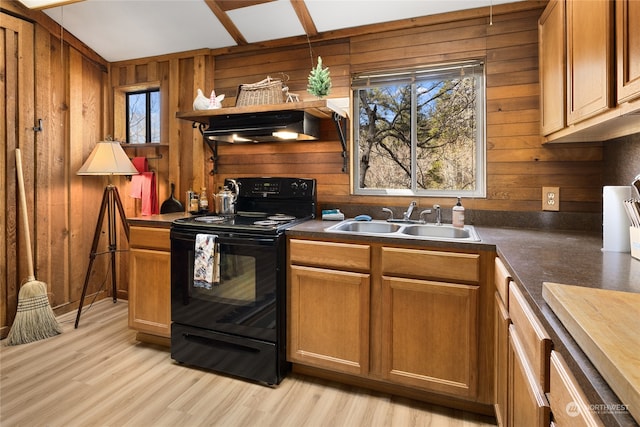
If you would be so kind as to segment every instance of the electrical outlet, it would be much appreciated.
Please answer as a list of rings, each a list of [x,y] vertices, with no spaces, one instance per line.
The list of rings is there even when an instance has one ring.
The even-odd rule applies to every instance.
[[[559,211],[560,209],[559,187],[542,187],[542,210],[549,211]]]

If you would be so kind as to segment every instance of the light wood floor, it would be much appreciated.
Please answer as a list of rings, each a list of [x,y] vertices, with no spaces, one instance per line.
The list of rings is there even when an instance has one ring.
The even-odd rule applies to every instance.
[[[290,375],[276,389],[175,364],[166,349],[136,342],[134,331],[127,328],[127,302],[103,300],[83,310],[79,329],[73,329],[75,312],[59,317],[64,333],[58,336],[33,343],[10,347],[3,343],[0,349],[0,423],[1,427],[24,426],[250,426],[461,426],[470,427],[494,425],[492,419],[414,401],[298,375]]]

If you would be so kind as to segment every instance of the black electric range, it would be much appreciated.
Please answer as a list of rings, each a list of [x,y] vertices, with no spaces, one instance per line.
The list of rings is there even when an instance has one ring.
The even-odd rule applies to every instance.
[[[316,200],[316,181],[311,179],[289,178],[237,178],[236,214],[228,216],[209,214],[177,219],[171,225],[171,310],[172,314],[171,357],[178,362],[272,385],[280,383],[290,368],[286,360],[286,243],[284,232],[287,228],[315,216]],[[204,246],[209,248],[202,257]]]

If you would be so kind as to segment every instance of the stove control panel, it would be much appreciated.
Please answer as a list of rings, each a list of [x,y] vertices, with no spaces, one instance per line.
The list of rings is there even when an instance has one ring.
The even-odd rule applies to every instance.
[[[316,183],[315,179],[294,178],[272,177],[274,178],[236,178],[239,190],[239,197],[257,198],[290,199],[315,200],[316,188]]]

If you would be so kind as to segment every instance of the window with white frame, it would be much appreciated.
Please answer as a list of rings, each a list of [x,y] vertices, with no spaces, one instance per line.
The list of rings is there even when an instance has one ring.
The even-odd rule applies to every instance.
[[[466,61],[435,66],[353,75],[352,80],[354,107],[353,123],[354,131],[354,193],[359,194],[382,195],[450,196],[485,197],[485,90],[484,69],[482,61]]]

